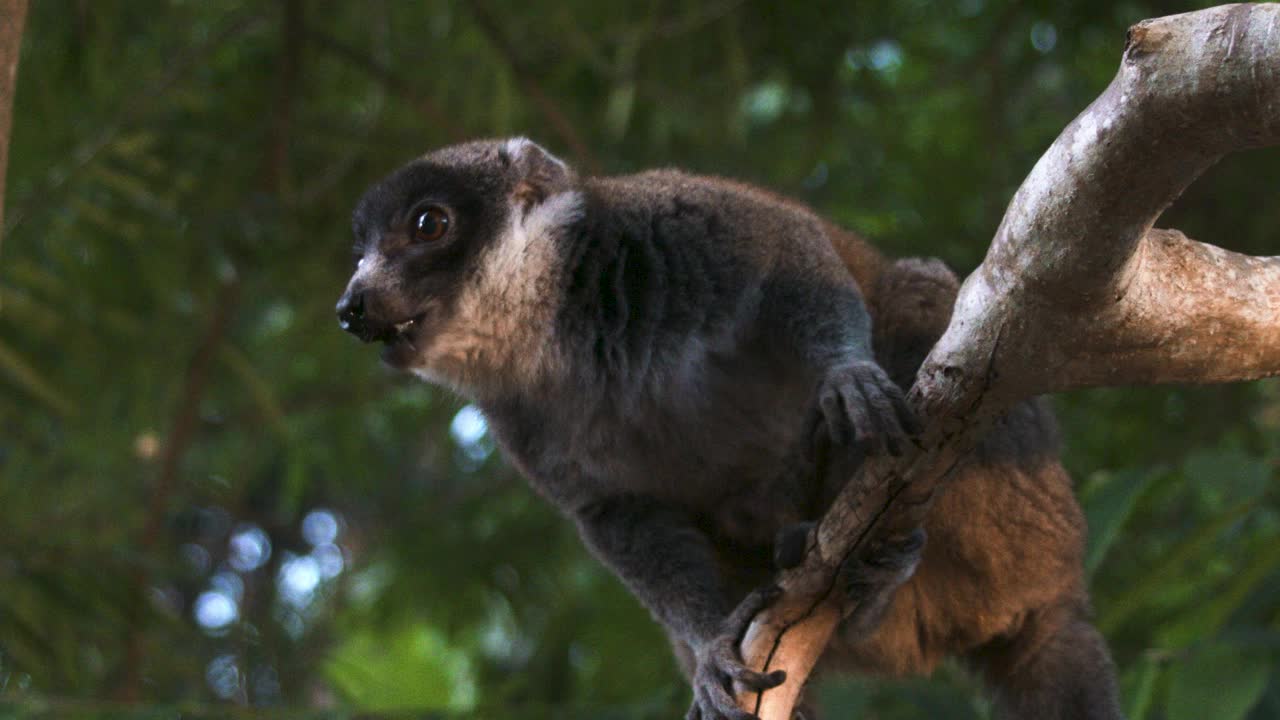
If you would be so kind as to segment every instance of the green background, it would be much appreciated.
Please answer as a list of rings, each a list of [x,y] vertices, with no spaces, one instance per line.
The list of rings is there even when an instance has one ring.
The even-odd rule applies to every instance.
[[[411,712],[499,718],[681,717],[688,695],[650,618],[581,548],[573,532],[496,457],[476,418],[454,397],[381,368],[373,352],[337,330],[332,308],[350,270],[348,212],[364,186],[412,156],[462,138],[514,134],[530,135],[586,172],[622,173],[667,164],[746,179],[803,199],[897,255],[939,255],[963,273],[977,265],[1013,191],[1056,134],[1103,89],[1116,69],[1128,25],[1198,4],[981,0],[811,3],[659,0],[619,3],[198,2],[34,0],[19,71],[0,274],[0,717],[215,717],[266,705],[299,717]],[[1091,521],[1089,564],[1098,618],[1120,667],[1131,718],[1280,718],[1280,441],[1280,386],[1262,382],[1219,387],[1096,390],[1055,398],[1066,436],[1066,458]],[[1259,255],[1276,251],[1280,154],[1269,151],[1228,158],[1192,188],[1163,221],[1201,239]],[[989,710],[958,666],[925,681],[830,680],[820,690],[833,718],[983,718]]]

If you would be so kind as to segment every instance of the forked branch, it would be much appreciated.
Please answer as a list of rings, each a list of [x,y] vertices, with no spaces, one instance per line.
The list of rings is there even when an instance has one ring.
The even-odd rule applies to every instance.
[[[815,530],[804,564],[783,574],[784,597],[756,618],[742,643],[743,658],[757,670],[788,670],[787,683],[763,694],[742,692],[740,705],[765,720],[790,720],[800,689],[840,619],[841,608],[830,591],[842,558],[862,552],[873,538],[918,526],[951,467],[973,447],[991,421],[1018,400],[1044,393],[1087,386],[1246,380],[1280,373],[1280,258],[1253,258],[1196,242],[1175,231],[1153,230],[1154,221],[1195,178],[1228,152],[1280,144],[1280,4],[1240,4],[1141,22],[1129,30],[1120,69],[1108,89],[1068,126],[1037,164],[1012,200],[982,265],[964,281],[948,328],[923,365],[909,396],[926,425],[917,446],[903,456],[865,463]]]

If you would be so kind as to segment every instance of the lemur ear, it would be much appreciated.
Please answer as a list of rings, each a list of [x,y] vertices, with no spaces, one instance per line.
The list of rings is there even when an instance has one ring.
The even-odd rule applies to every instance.
[[[498,152],[509,163],[518,179],[512,197],[526,209],[541,202],[550,196],[569,189],[574,181],[574,173],[565,163],[540,146],[524,137],[509,139]]]

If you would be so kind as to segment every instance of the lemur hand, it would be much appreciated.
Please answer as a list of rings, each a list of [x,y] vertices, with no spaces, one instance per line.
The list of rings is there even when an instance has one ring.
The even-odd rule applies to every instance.
[[[902,391],[875,362],[859,360],[832,367],[820,384],[817,395],[817,408],[811,425],[815,434],[824,427],[835,445],[856,447],[866,453],[899,455],[907,437],[920,431],[920,426]]]

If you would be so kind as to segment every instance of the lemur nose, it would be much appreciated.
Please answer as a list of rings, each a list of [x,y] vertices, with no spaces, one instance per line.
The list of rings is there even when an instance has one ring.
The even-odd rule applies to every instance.
[[[340,327],[344,330],[364,339],[365,302],[363,292],[348,292],[341,297],[336,307],[336,311]]]

